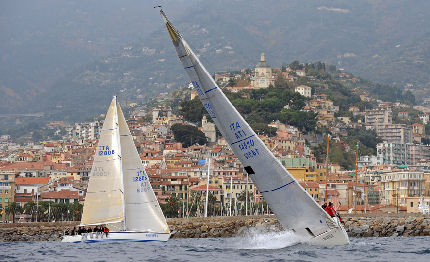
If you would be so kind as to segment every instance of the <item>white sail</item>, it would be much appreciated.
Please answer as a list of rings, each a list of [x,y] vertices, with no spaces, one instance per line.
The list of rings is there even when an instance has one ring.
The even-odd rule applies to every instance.
[[[124,180],[125,204],[125,227],[127,231],[154,232],[170,232],[166,221],[152,188],[148,177],[145,171],[132,137],[119,104],[117,105],[118,111],[119,125],[122,161],[122,167]]]
[[[124,212],[122,188],[121,162],[120,157],[119,133],[116,102],[114,97],[110,106],[102,129],[100,132],[100,137],[94,158],[94,162],[89,176],[89,180],[86,197],[83,210],[81,224],[86,225],[91,225],[122,222],[124,218]]]
[[[267,148],[262,141],[251,128],[229,101],[182,37],[169,21],[161,9],[166,26],[177,52],[179,58],[198,93],[200,99],[222,134],[247,171],[280,222],[285,228],[293,230],[299,235],[309,240],[324,236],[320,243],[324,242],[336,244],[345,244],[349,243],[347,235],[340,224],[336,224],[328,215],[300,185],[294,178]]]

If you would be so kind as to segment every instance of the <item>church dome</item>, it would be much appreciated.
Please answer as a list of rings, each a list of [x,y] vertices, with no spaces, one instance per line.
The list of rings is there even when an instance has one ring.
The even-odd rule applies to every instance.
[[[263,68],[270,67],[270,65],[266,62],[265,53],[261,53],[260,60],[258,64],[257,63],[256,67]]]

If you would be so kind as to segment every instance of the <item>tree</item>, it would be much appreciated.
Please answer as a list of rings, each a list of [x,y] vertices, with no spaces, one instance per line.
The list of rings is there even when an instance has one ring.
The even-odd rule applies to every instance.
[[[258,134],[262,134],[266,135],[270,137],[276,136],[277,134],[277,129],[273,127],[268,126],[266,123],[251,123],[250,125],[253,130]]]
[[[171,128],[172,131],[174,135],[176,141],[181,142],[184,147],[188,147],[195,144],[203,145],[207,143],[207,139],[205,135],[202,131],[198,130],[197,127],[188,125],[176,124],[174,124]]]
[[[216,199],[215,195],[209,192],[208,199],[208,212],[207,210],[208,217],[211,213],[214,217],[216,215],[217,209],[216,203]]]
[[[15,222],[15,216],[23,211],[22,210],[21,206],[17,203],[15,202],[11,202],[6,208],[6,215],[10,216],[11,214],[12,216],[12,220],[14,224]]]
[[[282,73],[278,73],[275,79],[275,80],[274,84],[275,88],[288,88],[288,84],[286,80],[283,76]]]
[[[169,197],[168,201],[166,204],[162,204],[160,205],[162,209],[165,216],[171,218],[179,217],[180,204],[180,200],[177,198],[173,196]]]
[[[81,219],[83,209],[83,205],[77,201],[69,205],[69,215],[71,220],[74,221],[80,221]]]
[[[205,110],[202,104],[198,98],[195,98],[195,99],[187,101],[182,102],[180,105],[180,111],[182,115],[183,115],[185,120],[196,123],[200,122],[202,118],[206,111]]]
[[[24,204],[24,211],[22,211],[26,214],[31,215],[32,218],[31,219],[32,223],[34,220],[35,222],[36,210],[37,207],[35,202],[28,202]]]
[[[298,70],[302,69],[302,65],[299,63],[300,62],[296,60],[294,61],[289,65],[290,69],[294,71],[294,70]]]

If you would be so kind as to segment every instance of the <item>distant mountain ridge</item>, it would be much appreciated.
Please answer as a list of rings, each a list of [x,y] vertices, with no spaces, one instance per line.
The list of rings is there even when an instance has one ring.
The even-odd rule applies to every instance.
[[[304,61],[324,61],[335,65],[364,78],[414,89],[421,99],[427,97],[430,80],[430,18],[430,2],[422,0],[412,1],[398,0],[376,1],[342,1],[338,0],[310,1],[293,0],[289,1],[271,0],[267,1],[221,1],[197,1],[180,15],[171,17],[172,21],[183,34],[211,72],[252,67],[258,62],[259,54],[264,51],[271,66],[279,66],[283,63],[295,60]],[[47,85],[43,93],[35,91],[39,96],[29,102],[33,109],[50,113],[52,117],[70,120],[80,120],[92,115],[103,112],[112,95],[117,93],[122,101],[142,102],[158,94],[187,83],[187,79],[177,59],[160,17],[156,19],[153,33],[139,41],[124,46],[112,54],[80,67],[61,78],[52,85]],[[165,4],[165,11],[170,14],[169,6]],[[0,85],[0,92],[6,92]]]

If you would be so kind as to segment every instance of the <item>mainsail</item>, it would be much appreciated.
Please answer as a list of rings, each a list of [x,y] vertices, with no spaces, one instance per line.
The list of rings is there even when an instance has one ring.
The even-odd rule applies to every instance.
[[[116,223],[124,220],[124,210],[121,168],[120,146],[116,99],[114,98],[110,106],[104,123],[100,133],[100,137],[90,175],[81,223],[84,225],[91,225],[111,223]]]
[[[198,94],[201,101],[218,128],[242,164],[280,222],[286,228],[295,231],[298,235],[311,239],[324,234],[335,228],[339,228],[328,215],[300,185],[297,181],[268,149],[223,93],[180,34],[173,26],[161,9],[161,14],[166,24],[167,29],[178,54],[180,60]],[[346,234],[334,243],[348,244],[348,240]],[[338,238],[332,234],[327,238]]]

